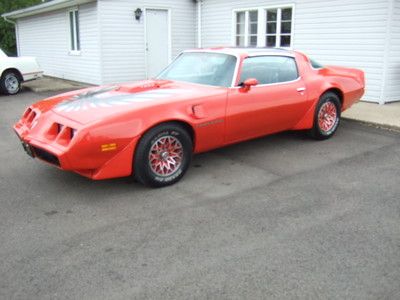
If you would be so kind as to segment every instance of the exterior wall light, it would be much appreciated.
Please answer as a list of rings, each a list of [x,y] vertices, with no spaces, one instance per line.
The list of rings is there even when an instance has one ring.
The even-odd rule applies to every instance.
[[[134,12],[135,18],[138,22],[139,21],[141,17],[143,12],[142,11],[140,8],[137,8]]]

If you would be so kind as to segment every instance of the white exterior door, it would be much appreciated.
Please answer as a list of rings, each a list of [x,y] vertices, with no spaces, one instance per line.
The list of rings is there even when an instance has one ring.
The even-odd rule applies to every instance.
[[[169,63],[169,33],[168,10],[164,9],[146,9],[146,51],[147,73],[147,77],[150,78],[157,76]]]

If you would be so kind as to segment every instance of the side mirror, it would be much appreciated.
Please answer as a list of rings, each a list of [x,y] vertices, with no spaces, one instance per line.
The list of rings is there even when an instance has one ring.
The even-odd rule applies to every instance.
[[[251,87],[254,86],[258,85],[259,83],[257,79],[253,78],[248,78],[250,79],[246,79],[242,84],[242,88],[246,91],[250,90]]]

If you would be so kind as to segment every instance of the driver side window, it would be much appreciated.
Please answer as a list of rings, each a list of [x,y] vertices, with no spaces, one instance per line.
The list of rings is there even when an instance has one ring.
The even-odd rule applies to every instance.
[[[298,78],[299,76],[296,64],[295,59],[291,57],[281,56],[259,56],[248,58],[243,61],[241,74],[239,84],[241,84],[246,80],[250,78],[254,78],[258,80],[259,84],[269,84],[292,81]]]

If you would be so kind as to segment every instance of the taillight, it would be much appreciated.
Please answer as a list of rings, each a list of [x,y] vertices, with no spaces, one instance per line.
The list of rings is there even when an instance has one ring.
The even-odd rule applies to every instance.
[[[362,84],[364,88],[365,86],[365,74],[362,70],[361,72]]]

